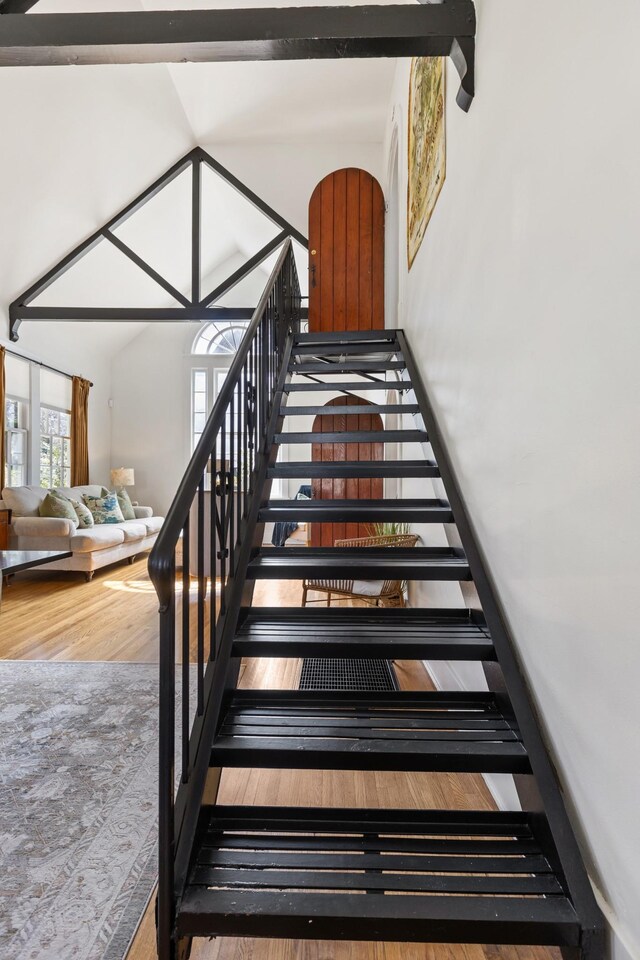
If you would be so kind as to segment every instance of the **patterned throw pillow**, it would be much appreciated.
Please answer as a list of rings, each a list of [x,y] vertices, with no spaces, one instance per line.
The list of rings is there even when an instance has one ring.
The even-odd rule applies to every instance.
[[[115,493],[107,493],[106,496],[98,498],[83,494],[83,500],[85,504],[89,509],[93,517],[95,525],[124,522],[124,518]]]
[[[94,527],[94,519],[92,513],[86,505],[78,500],[71,498],[69,499],[76,513],[80,528],[83,529]]]
[[[135,520],[136,518],[132,503],[129,495],[125,488],[117,493],[118,502],[125,520]]]
[[[49,492],[40,505],[38,514],[42,517],[48,517],[69,519],[77,526],[79,521],[76,513],[70,500],[64,497]]]

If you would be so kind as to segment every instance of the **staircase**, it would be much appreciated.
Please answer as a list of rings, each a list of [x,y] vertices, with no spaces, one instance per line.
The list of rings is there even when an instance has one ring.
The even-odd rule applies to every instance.
[[[160,600],[160,847],[158,905],[158,949],[161,960],[185,959],[193,937],[232,936],[464,943],[558,945],[564,958],[600,959],[604,953],[604,929],[510,637],[426,393],[403,332],[393,330],[311,334],[299,332],[299,292],[289,241],[281,254],[151,556],[149,569]],[[220,805],[215,800],[221,769],[250,768],[498,773],[512,775],[523,809],[509,812],[300,808]],[[472,692],[350,692],[236,689],[241,657],[298,657],[472,660],[482,664],[488,688]],[[258,579],[346,578],[356,570],[359,578],[463,582],[470,609],[266,608],[250,606],[253,586]],[[264,548],[263,524],[271,520],[330,521],[402,521],[445,524],[451,546],[413,548]],[[413,416],[415,428],[320,435],[283,430],[288,417],[327,411],[304,403],[305,393],[381,391],[400,391],[402,404],[378,404],[376,412]],[[311,477],[434,477],[442,483],[447,499],[270,501],[271,481]],[[422,443],[425,459],[335,463],[278,460],[280,447],[312,442]],[[207,557],[223,586],[217,601],[205,572]],[[179,542],[182,537],[182,596],[195,584],[192,603],[180,603]],[[189,649],[196,652],[196,694],[190,695]],[[203,488],[207,461],[216,463],[211,494]],[[189,570],[195,526],[197,569]],[[182,657],[177,684],[176,654]]]

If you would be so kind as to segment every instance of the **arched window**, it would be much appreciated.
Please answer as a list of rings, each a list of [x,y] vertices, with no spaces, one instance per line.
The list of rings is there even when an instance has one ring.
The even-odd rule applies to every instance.
[[[209,321],[200,328],[191,345],[191,452],[195,449],[213,405],[227,376],[228,371],[248,327],[248,321],[222,321]]]
[[[210,355],[214,354],[227,355],[235,354],[246,332],[248,323],[240,321],[210,321],[199,332],[193,343],[192,353],[198,355]]]

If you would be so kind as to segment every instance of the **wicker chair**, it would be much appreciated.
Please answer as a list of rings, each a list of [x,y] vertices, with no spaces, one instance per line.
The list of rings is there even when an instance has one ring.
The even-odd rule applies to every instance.
[[[389,607],[405,607],[404,590],[406,582],[397,580],[374,581],[358,580],[331,580],[315,581],[303,580],[302,607],[306,606],[308,602],[325,602],[323,601],[307,601],[307,593],[311,591],[327,594],[326,602],[329,607],[334,596],[341,599],[361,600],[370,605]],[[387,535],[335,541],[334,546],[339,547],[414,547],[419,539],[418,535],[408,534]]]

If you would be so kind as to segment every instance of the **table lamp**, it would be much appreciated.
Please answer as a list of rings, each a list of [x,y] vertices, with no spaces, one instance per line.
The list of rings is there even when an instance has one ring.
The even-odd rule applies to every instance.
[[[117,490],[121,490],[128,486],[133,486],[135,483],[134,469],[132,468],[119,467],[111,470],[110,475],[112,487]]]

